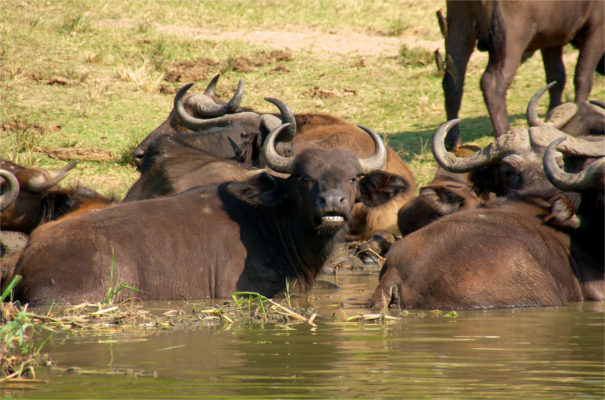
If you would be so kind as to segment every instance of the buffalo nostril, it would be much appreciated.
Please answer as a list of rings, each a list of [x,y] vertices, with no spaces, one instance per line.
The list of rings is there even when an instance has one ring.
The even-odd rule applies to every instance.
[[[317,200],[318,205],[322,206],[333,207],[338,207],[343,206],[347,204],[347,200],[345,196],[339,193],[328,193],[318,197],[318,202]]]

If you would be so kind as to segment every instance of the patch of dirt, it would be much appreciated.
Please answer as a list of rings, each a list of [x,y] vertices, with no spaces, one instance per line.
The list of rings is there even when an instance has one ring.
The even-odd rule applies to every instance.
[[[283,74],[291,72],[291,70],[284,65],[278,65],[277,67],[267,72],[267,74]]]
[[[344,30],[325,32],[321,30],[302,26],[285,25],[280,30],[249,30],[221,31],[183,26],[162,25],[154,22],[153,27],[158,31],[178,36],[201,40],[242,40],[260,44],[265,44],[277,50],[284,51],[288,49],[292,51],[309,50],[321,56],[323,54],[327,57],[333,54],[357,54],[361,56],[378,56],[397,57],[400,45],[405,44],[410,47],[420,47],[432,52],[436,49],[445,45],[443,39],[435,40],[425,40],[419,36],[405,35],[399,37],[381,36],[382,33],[371,34],[346,31]],[[120,20],[103,20],[98,22],[99,26],[109,28],[116,27],[133,26],[137,23],[131,19],[125,18]]]
[[[22,121],[14,121],[10,122],[7,122],[0,125],[0,131],[6,132],[23,131],[32,129],[37,131],[43,134],[50,132],[57,132],[61,131],[61,126],[57,125],[47,126],[36,124],[32,124]]]
[[[343,31],[329,33],[304,27],[288,26],[281,30],[262,31],[258,30],[252,31],[243,30],[219,32],[204,29],[178,26],[166,26],[154,24],[155,28],[161,32],[203,40],[243,40],[257,43],[264,43],[278,50],[309,50],[315,53],[336,54],[344,55],[354,53],[364,56],[378,56],[397,57],[400,45],[405,44],[410,47],[421,47],[432,52],[439,47],[443,47],[443,40],[434,41],[426,40],[413,36],[392,37],[384,36],[373,36],[362,33]]]
[[[42,150],[48,157],[63,160],[73,160],[96,161],[107,161],[112,159],[113,157],[111,153],[97,148],[71,147],[64,148],[60,147],[52,147]]]
[[[259,66],[268,64],[273,63],[279,61],[284,61],[288,62],[294,60],[294,56],[288,51],[280,50],[275,50],[268,52],[261,50],[256,58],[255,65]]]
[[[313,98],[323,98],[340,97],[344,97],[353,96],[357,94],[356,90],[345,88],[344,90],[334,89],[327,89],[316,86],[309,90],[302,93],[305,96]]]
[[[199,58],[194,60],[183,60],[175,62],[165,73],[164,80],[171,83],[182,82],[191,82],[207,80],[208,76],[209,67],[215,66],[219,64],[217,61],[206,58]]]
[[[180,87],[175,87],[163,84],[160,84],[158,88],[159,93],[163,94],[172,95],[176,94],[178,92],[179,88]]]
[[[230,63],[233,62],[233,69],[236,73],[237,72],[245,73],[254,71],[253,64],[249,57],[242,55],[238,55],[240,56],[236,56],[233,60],[230,60]]]

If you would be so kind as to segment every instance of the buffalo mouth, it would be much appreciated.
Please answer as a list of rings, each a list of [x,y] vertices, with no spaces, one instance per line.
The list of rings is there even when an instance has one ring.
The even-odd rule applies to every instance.
[[[324,215],[321,217],[322,223],[344,223],[345,219],[343,215],[335,214],[327,214],[329,215]]]
[[[339,228],[347,223],[348,219],[348,215],[342,212],[334,211],[325,212],[317,213],[315,218],[315,223],[317,227],[322,228]]]

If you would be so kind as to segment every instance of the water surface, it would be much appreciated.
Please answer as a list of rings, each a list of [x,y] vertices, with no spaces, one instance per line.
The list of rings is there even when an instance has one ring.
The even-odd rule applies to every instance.
[[[274,324],[195,327],[191,329],[105,334],[57,334],[44,348],[61,368],[76,366],[85,373],[69,373],[37,368],[38,377],[50,381],[31,390],[3,390],[3,398],[235,398],[313,398],[449,398],[524,398],[604,398],[604,304],[591,302],[573,303],[563,307],[468,311],[459,312],[459,318],[439,317],[426,310],[413,310],[394,324],[346,323],[345,316],[374,312],[367,308],[378,279],[376,274],[345,272],[336,277],[321,277],[342,286],[340,291],[316,290],[310,293],[309,301],[319,312],[315,327],[308,324],[278,325]],[[156,311],[181,308],[189,311],[192,305],[183,301],[145,303],[147,307]],[[129,369],[143,372],[142,376],[91,374],[85,372]],[[217,299],[204,302],[209,305],[221,302]]]

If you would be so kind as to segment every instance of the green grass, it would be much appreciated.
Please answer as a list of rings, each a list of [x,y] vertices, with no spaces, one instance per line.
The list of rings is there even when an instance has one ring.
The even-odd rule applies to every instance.
[[[0,303],[3,303],[8,298],[11,303],[13,299],[13,289],[22,278],[22,276],[18,275],[14,275],[9,284],[1,294]]]
[[[229,98],[241,77],[245,80],[246,88],[243,104],[262,111],[275,112],[274,107],[264,101],[264,96],[282,99],[296,112],[318,112],[332,114],[352,123],[366,125],[386,134],[389,143],[411,166],[420,185],[428,183],[436,168],[427,145],[435,130],[445,119],[441,79],[431,58],[432,51],[402,45],[399,56],[379,55],[366,57],[362,66],[358,54],[324,54],[316,48],[291,51],[294,61],[274,61],[246,73],[235,72],[228,62],[241,54],[253,59],[263,52],[272,50],[268,45],[232,39],[218,39],[207,35],[239,31],[283,29],[324,33],[359,33],[387,40],[412,36],[443,45],[435,15],[435,10],[446,7],[443,1],[318,1],[303,0],[295,2],[269,1],[180,2],[130,1],[97,2],[93,1],[3,2],[0,17],[1,98],[0,125],[22,120],[26,125],[1,130],[1,156],[31,166],[57,169],[68,162],[47,157],[40,149],[68,145],[100,148],[113,154],[109,162],[81,162],[67,179],[67,183],[78,181],[94,189],[123,196],[138,177],[127,152],[167,118],[172,107],[173,95],[160,93],[159,86],[178,87],[185,83],[166,83],[161,78],[176,61],[209,58],[219,63],[208,68],[208,79],[198,81],[194,89],[202,91],[212,74],[223,71],[218,93]],[[484,145],[491,141],[492,129],[479,86],[479,80],[487,62],[486,53],[474,53],[469,65],[461,114],[463,139]],[[514,127],[526,127],[524,115],[528,100],[545,83],[541,57],[537,54],[521,66],[509,91],[508,110]],[[569,76],[564,98],[573,100],[572,76],[578,51],[566,49],[566,66]],[[354,96],[316,98],[309,94],[315,86],[326,89],[353,90]],[[591,98],[605,100],[604,78],[596,75]],[[273,73],[280,65],[290,72]]]
[[[126,289],[143,293],[145,292],[143,291],[125,284],[124,282],[120,281],[114,285],[114,275],[115,257],[113,247],[112,249],[112,256],[110,270],[110,281],[107,294],[104,299],[103,302],[104,305],[109,305],[113,304],[113,300],[117,297],[119,293]]]

